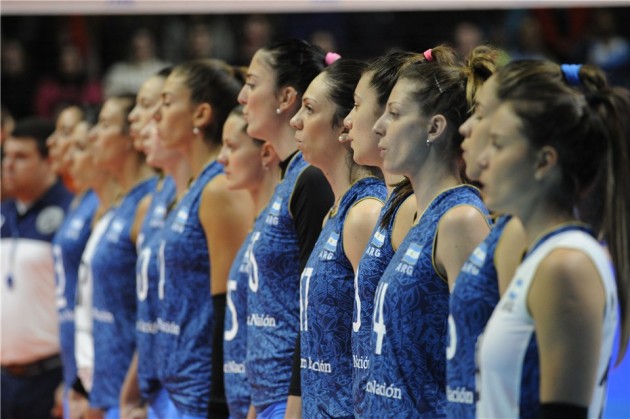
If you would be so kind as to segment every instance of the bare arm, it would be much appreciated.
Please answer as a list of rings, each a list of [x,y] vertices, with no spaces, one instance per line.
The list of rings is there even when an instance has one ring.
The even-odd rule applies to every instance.
[[[540,403],[556,402],[572,404],[585,407],[589,405],[596,382],[596,377],[601,341],[605,296],[604,290],[600,276],[590,258],[580,251],[571,249],[557,249],[549,254],[538,268],[529,292],[527,302],[530,313],[534,320],[540,360]]]
[[[382,201],[372,198],[368,198],[357,203],[350,209],[344,222],[343,231],[343,245],[345,254],[352,264],[354,272],[357,272],[359,262],[367,244],[370,239],[383,205]]]
[[[149,209],[153,196],[152,192],[143,197],[139,203],[137,207],[133,223],[130,230],[130,235],[131,241],[135,244],[137,244],[137,240],[139,235],[145,218]]]
[[[142,415],[137,414],[140,412],[146,413],[142,407],[143,402],[138,381],[138,354],[136,350],[134,354],[122,387],[120,395],[120,412],[121,418],[134,418],[146,417],[146,414]]]
[[[220,175],[207,184],[202,194],[199,212],[199,217],[207,239],[209,254],[211,258],[211,295],[226,293],[229,271],[234,258],[252,225],[254,218],[253,204],[248,193],[241,191],[228,191],[225,176]]]
[[[521,223],[517,218],[513,217],[508,222],[503,231],[495,249],[494,262],[498,277],[499,296],[503,295],[514,275],[515,270],[521,262],[526,246],[526,237],[525,232]]]
[[[439,273],[446,276],[451,291],[456,279],[463,265],[473,251],[485,238],[490,230],[485,216],[477,209],[469,205],[460,205],[449,210],[440,219],[438,227],[435,254],[436,267]]]

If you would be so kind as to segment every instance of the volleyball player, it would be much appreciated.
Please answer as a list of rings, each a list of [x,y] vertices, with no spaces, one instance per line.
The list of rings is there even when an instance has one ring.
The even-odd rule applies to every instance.
[[[346,417],[353,415],[351,346],[352,306],[354,294],[353,277],[363,251],[374,227],[386,195],[386,188],[379,170],[354,163],[352,149],[342,135],[345,130],[342,119],[352,110],[354,89],[365,67],[364,63],[354,60],[341,59],[328,66],[311,82],[302,99],[302,107],[290,122],[296,130],[296,140],[305,160],[322,170],[333,190],[335,201],[325,220],[324,226],[301,276],[300,295],[302,405],[303,417]]]
[[[260,236],[253,242],[249,260],[259,268],[252,272],[248,294],[247,373],[252,392],[252,403],[260,417],[284,417],[289,402],[289,417],[299,416],[301,411],[300,402],[299,374],[295,374],[290,390],[292,365],[294,361],[299,372],[300,352],[296,347],[299,330],[299,279],[321,230],[323,218],[333,204],[334,198],[328,182],[319,169],[309,166],[297,149],[294,137],[295,131],[288,123],[300,107],[302,95],[311,81],[325,66],[325,55],[322,50],[301,40],[285,40],[258,50],[253,57],[248,70],[246,83],[239,96],[239,102],[245,106],[243,112],[248,125],[247,131],[250,136],[270,142],[281,160],[282,180],[271,199]]]
[[[375,125],[375,129],[382,137],[379,143],[384,159],[385,170],[406,176],[410,181],[416,198],[418,213],[417,219],[382,276],[375,294],[369,376],[365,389],[368,415],[379,416],[395,414],[418,417],[444,417],[446,404],[445,361],[449,288],[467,257],[488,233],[487,212],[476,189],[462,183],[460,171],[460,136],[457,130],[469,108],[467,92],[474,92],[487,76],[468,67],[443,63],[456,62],[453,51],[442,47],[427,52],[425,61],[405,69],[390,94],[385,112]]]

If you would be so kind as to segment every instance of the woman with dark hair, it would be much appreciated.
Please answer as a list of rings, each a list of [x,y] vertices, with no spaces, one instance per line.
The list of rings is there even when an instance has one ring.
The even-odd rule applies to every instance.
[[[388,265],[375,292],[369,376],[365,389],[368,414],[378,416],[395,414],[418,417],[444,417],[446,404],[445,360],[449,289],[467,257],[488,233],[487,211],[476,188],[463,184],[460,143],[462,139],[457,129],[463,121],[477,88],[490,75],[473,71],[468,66],[457,63],[454,52],[442,47],[442,59],[433,56],[433,49],[424,53],[426,60],[405,68],[391,92],[385,112],[373,127],[382,137],[379,143],[386,171],[403,175],[408,179],[416,199],[418,215],[414,224]],[[471,55],[486,54],[485,50],[476,49]]]
[[[248,125],[247,134],[271,143],[281,160],[282,179],[271,199],[260,236],[252,245],[250,263],[258,268],[252,269],[248,298],[248,345],[246,369],[252,392],[252,402],[258,415],[265,417],[284,417],[288,395],[294,409],[289,415],[299,415],[299,377],[300,351],[296,347],[299,331],[299,279],[321,230],[322,220],[334,201],[330,186],[320,170],[308,164],[297,148],[294,129],[288,123],[301,106],[302,95],[311,81],[326,65],[326,54],[320,49],[301,40],[288,40],[271,45],[256,52],[248,69],[246,83],[239,96],[239,102],[244,105],[243,113]]]
[[[351,146],[341,137],[345,130],[342,119],[352,110],[354,89],[365,66],[361,61],[340,59],[323,70],[310,84],[303,96],[301,108],[290,122],[296,130],[296,140],[305,160],[322,170],[332,189],[336,199],[324,222],[324,226],[301,276],[300,291],[300,304],[302,407],[304,417],[330,416],[335,418],[353,415],[351,342],[353,287],[353,279],[362,253],[375,224],[386,194],[384,182],[374,174],[381,175],[376,168],[356,164],[353,160]]]
[[[601,415],[605,402],[607,377],[619,307],[621,324],[619,360],[623,358],[630,332],[627,310],[630,266],[628,262],[630,199],[625,182],[630,176],[627,162],[630,157],[627,116],[630,112],[630,93],[625,89],[609,87],[602,72],[587,66],[561,66],[546,62],[524,61],[509,64],[497,73],[497,95],[501,103],[492,118],[490,133],[491,143],[478,158],[483,169],[480,178],[488,206],[494,210],[512,214],[520,220],[525,230],[527,250],[510,284],[494,311],[478,344],[480,396],[476,411],[480,417],[593,417]],[[579,218],[575,210],[588,195],[599,190],[593,186],[602,181],[606,182],[602,208],[598,215],[601,225],[592,229]],[[609,252],[598,242],[599,236],[604,239]],[[582,86],[579,91],[566,83]],[[610,268],[611,254],[615,272]]]
[[[223,380],[222,349],[226,291],[230,266],[249,229],[253,215],[251,200],[245,192],[229,191],[222,166],[217,160],[221,146],[221,135],[224,123],[232,109],[237,105],[237,96],[242,84],[240,75],[233,68],[218,60],[197,60],[176,66],[166,80],[162,90],[162,104],[155,117],[158,123],[158,134],[167,149],[179,151],[188,164],[191,177],[186,190],[178,196],[160,234],[158,253],[158,296],[159,302],[155,357],[158,361],[157,377],[178,413],[185,418],[227,417]]]

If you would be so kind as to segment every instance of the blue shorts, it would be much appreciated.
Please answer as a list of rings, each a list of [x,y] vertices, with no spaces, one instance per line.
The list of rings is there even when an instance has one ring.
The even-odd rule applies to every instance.
[[[256,414],[258,419],[284,419],[287,407],[287,400],[282,402],[278,402],[272,404],[262,411]]]

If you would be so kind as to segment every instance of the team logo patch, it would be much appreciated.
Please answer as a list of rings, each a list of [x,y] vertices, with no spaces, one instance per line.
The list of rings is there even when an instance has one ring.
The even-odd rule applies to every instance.
[[[384,234],[382,229],[380,227],[375,233],[372,239],[372,243],[371,244],[375,247],[379,248],[383,246],[385,239],[385,234]]]
[[[337,246],[339,235],[337,232],[332,232],[325,244],[324,249],[330,252],[334,252]]]
[[[186,225],[189,213],[189,209],[187,208],[183,208],[178,211],[172,226],[172,230],[173,230],[180,233],[184,231],[185,225]]]
[[[417,262],[422,250],[422,246],[419,245],[415,243],[412,243],[407,250],[404,255],[402,259],[403,262],[409,265],[415,265]]]
[[[470,257],[470,262],[479,267],[482,266],[486,258],[487,254],[487,246],[485,243],[481,243],[473,252]]]
[[[282,203],[281,199],[276,199],[278,200],[274,201],[270,209],[269,214],[273,216],[279,216],[280,214],[281,207]]]
[[[111,224],[111,225],[107,234],[107,240],[111,242],[115,242],[119,241],[120,237],[121,234],[124,228],[124,221],[119,219],[115,219]]]
[[[59,227],[63,221],[65,213],[61,207],[56,206],[52,206],[44,209],[38,216],[36,220],[36,227],[37,231],[41,234],[50,234],[56,231]]]
[[[157,205],[154,209],[152,213],[152,216],[149,225],[153,228],[158,228],[163,226],[165,217],[166,217],[166,209],[165,205]]]

